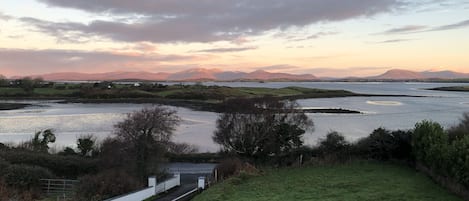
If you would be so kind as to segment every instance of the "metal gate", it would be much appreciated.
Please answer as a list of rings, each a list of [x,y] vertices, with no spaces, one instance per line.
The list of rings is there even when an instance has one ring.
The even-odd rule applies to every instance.
[[[74,193],[76,185],[80,182],[77,180],[55,179],[41,179],[41,185],[43,192],[49,196],[53,196],[68,197]]]

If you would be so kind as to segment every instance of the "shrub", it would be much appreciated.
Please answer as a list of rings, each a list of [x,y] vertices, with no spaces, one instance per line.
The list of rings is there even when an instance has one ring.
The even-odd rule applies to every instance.
[[[0,179],[6,172],[6,170],[9,165],[10,167],[10,163],[6,161],[2,158],[0,156]]]
[[[417,123],[412,137],[412,144],[414,152],[416,159],[432,169],[444,174],[446,171],[448,159],[449,155],[448,136],[441,125],[435,122],[427,121],[422,121],[421,123]]]
[[[216,178],[217,180],[222,179],[226,179],[233,176],[238,176],[239,178],[237,179],[241,179],[243,180],[247,178],[245,177],[248,177],[259,174],[259,172],[255,167],[248,163],[246,163],[237,158],[231,158],[221,161],[215,168],[217,172]]]
[[[32,166],[37,166],[49,169],[51,171],[58,176],[70,178],[75,178],[82,175],[93,173],[97,171],[97,161],[95,160],[83,158],[75,156],[66,156],[54,155],[50,154],[15,150],[17,151],[12,151],[0,152],[0,157],[13,164],[24,164]]]
[[[4,150],[8,150],[10,148],[8,146],[2,143],[0,143],[0,151]]]
[[[320,139],[319,142],[319,149],[325,153],[334,153],[339,152],[343,150],[349,146],[349,144],[345,139],[345,137],[341,134],[337,132],[330,132],[326,137],[325,139]]]
[[[323,139],[319,139],[319,145],[318,145],[313,152],[317,152],[316,153],[323,161],[328,162],[341,162],[347,160],[352,156],[351,149],[351,144],[347,141],[343,135],[337,132],[331,132]]]
[[[77,153],[76,153],[74,149],[70,147],[67,147],[65,148],[61,151],[57,153],[58,155],[65,156],[75,156],[79,154]]]
[[[240,159],[236,158],[229,158],[231,159],[226,159],[222,161],[217,165],[215,169],[217,170],[217,178],[215,179],[225,179],[230,177],[234,175],[239,173],[242,168],[243,164],[243,163]]]
[[[374,159],[384,161],[393,159],[404,160],[412,160],[411,131],[394,131],[392,132],[383,128],[379,128],[374,131],[368,137],[361,139],[356,143],[354,145],[355,150],[357,155],[362,157]]]
[[[449,140],[452,141],[460,139],[466,137],[464,136],[469,136],[469,113],[465,113],[461,119],[459,124],[456,125],[448,129]]]
[[[95,175],[89,175],[79,178],[80,182],[77,188],[77,200],[90,201],[95,201],[107,199],[116,196],[128,193],[137,190],[143,186],[136,177],[134,177],[122,170],[114,169],[101,172]]]
[[[7,185],[4,181],[0,179],[0,200],[5,201],[12,201],[16,200],[25,201],[33,201],[37,200],[40,196],[39,192],[35,190],[27,189],[23,189],[19,190],[15,188],[13,188]]]
[[[465,137],[458,140],[453,141],[451,145],[450,153],[450,160],[447,161],[451,163],[447,165],[449,166],[450,175],[454,178],[456,178],[458,182],[459,182],[467,187],[469,187],[469,136],[465,136]]]
[[[3,177],[6,183],[11,186],[24,189],[29,189],[35,187],[40,187],[40,179],[46,179],[54,177],[52,173],[48,170],[44,168],[35,166],[19,165],[9,165],[5,170]]]

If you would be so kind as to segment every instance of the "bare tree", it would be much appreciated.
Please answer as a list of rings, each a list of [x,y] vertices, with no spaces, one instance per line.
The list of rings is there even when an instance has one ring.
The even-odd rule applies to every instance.
[[[168,147],[168,152],[174,154],[191,154],[196,153],[200,150],[199,149],[196,145],[192,145],[187,143],[179,143],[171,142],[173,143],[169,143],[167,149]]]
[[[145,107],[142,110],[131,113],[127,115],[127,118],[115,125],[115,133],[120,140],[128,144],[128,151],[130,151],[135,158],[137,174],[143,178],[153,171],[155,167],[153,163],[165,148],[163,147],[170,142],[173,133],[180,122],[180,118],[176,115],[176,111],[162,106]]]
[[[298,104],[293,101],[283,101],[272,98],[262,98],[258,99],[235,99],[225,102],[223,110],[227,112],[220,115],[217,121],[217,128],[212,139],[217,143],[221,145],[224,150],[238,155],[256,160],[261,158],[276,157],[291,152],[293,149],[301,147],[303,143],[302,137],[306,130],[313,129],[313,122],[305,115],[303,111],[298,109]]]

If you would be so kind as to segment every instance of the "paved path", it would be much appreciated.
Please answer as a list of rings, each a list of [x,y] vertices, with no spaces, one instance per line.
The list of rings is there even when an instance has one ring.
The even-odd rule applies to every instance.
[[[193,184],[189,184],[181,185],[181,186],[176,188],[175,190],[170,192],[167,194],[162,195],[162,197],[155,200],[156,201],[171,201],[180,196],[196,188],[197,186],[195,183]]]
[[[167,194],[163,194],[158,198],[154,201],[170,201],[194,189],[198,187],[197,186],[198,177],[204,175],[198,174],[181,174],[181,186],[178,187],[173,190],[169,191]]]

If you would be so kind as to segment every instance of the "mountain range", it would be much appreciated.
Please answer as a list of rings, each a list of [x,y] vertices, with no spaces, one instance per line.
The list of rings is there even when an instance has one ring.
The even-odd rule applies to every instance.
[[[388,71],[383,74],[376,76],[369,77],[366,79],[379,80],[418,80],[439,79],[458,79],[469,78],[469,73],[462,73],[451,71],[426,71],[420,72],[398,69],[394,69]]]
[[[219,69],[212,69],[196,68],[173,73],[162,73],[140,72],[117,72],[95,73],[94,74],[88,73],[67,72],[38,75],[34,75],[29,77],[40,77],[45,80],[54,81],[67,81],[108,80],[106,81],[115,80],[142,80],[165,81],[187,81],[210,80],[216,81],[257,80],[265,81],[272,80],[311,81],[319,79],[312,74],[299,74],[277,73],[273,73],[261,70],[254,71],[249,73],[237,71],[223,71]],[[13,79],[22,78],[19,76],[13,77]]]
[[[161,72],[157,73],[147,72],[117,72],[95,73],[64,72],[30,76],[31,77],[41,77],[45,80],[54,81],[90,81],[104,80],[108,81],[115,80],[141,80],[164,81],[205,81],[209,80],[214,81],[247,81],[251,80],[264,81],[307,81],[330,80],[403,80],[418,80],[441,79],[458,79],[469,78],[469,73],[462,73],[451,71],[426,71],[420,72],[407,70],[397,69],[390,70],[380,75],[367,77],[339,78],[319,78],[311,74],[299,74],[277,73],[268,72],[263,70],[259,70],[251,72],[231,71],[225,71],[218,69],[212,69],[196,68],[173,73],[167,73]],[[17,76],[12,79],[20,78],[23,76]]]

